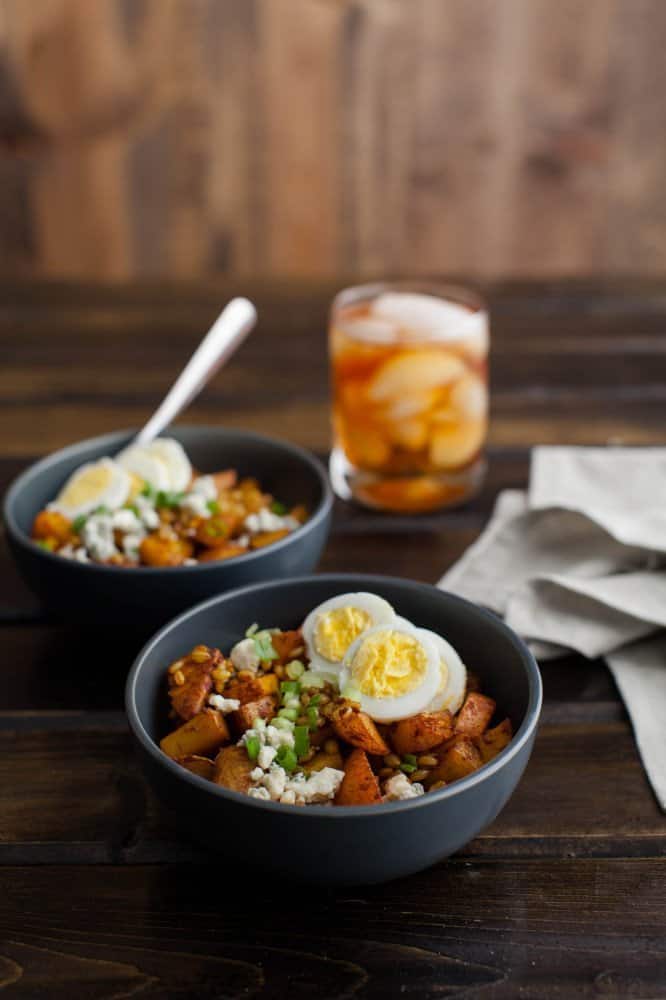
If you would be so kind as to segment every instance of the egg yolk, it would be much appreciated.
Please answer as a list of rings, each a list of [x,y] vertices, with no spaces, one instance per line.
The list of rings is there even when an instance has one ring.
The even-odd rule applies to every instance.
[[[110,483],[112,476],[112,471],[108,466],[96,465],[86,470],[82,475],[77,477],[58,497],[58,501],[69,507],[75,507],[103,493]]]
[[[361,633],[371,626],[372,620],[369,614],[361,609],[350,606],[346,606],[325,612],[318,619],[314,635],[314,644],[318,653],[329,661],[338,662],[343,658],[348,648]]]
[[[394,698],[399,697],[417,688],[424,680],[428,663],[426,651],[415,637],[389,629],[369,636],[359,647],[351,665],[351,673],[355,683],[363,695],[375,698]]]

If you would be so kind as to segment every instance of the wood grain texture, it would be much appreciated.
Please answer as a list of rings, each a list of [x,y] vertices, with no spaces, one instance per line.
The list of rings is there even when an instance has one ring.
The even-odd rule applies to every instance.
[[[299,275],[460,272],[478,276],[638,273],[663,274],[666,268],[666,220],[661,189],[665,161],[662,54],[666,40],[666,11],[661,0],[452,0],[241,0],[6,0],[0,11],[0,263],[2,273],[97,278],[263,274]]]

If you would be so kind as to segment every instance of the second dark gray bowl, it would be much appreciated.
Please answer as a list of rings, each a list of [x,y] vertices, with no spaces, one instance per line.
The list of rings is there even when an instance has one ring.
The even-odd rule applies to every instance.
[[[245,431],[211,427],[179,426],[168,429],[168,434],[182,443],[195,467],[206,473],[234,466],[241,476],[255,476],[264,488],[289,505],[304,503],[310,512],[309,520],[292,534],[274,544],[227,561],[204,563],[189,567],[149,568],[129,568],[77,563],[42,549],[30,539],[31,524],[37,512],[53,499],[70,474],[81,464],[119,451],[136,433],[125,431],[83,441],[54,453],[31,466],[10,486],[4,502],[4,518],[10,547],[22,576],[47,609],[70,621],[130,624],[150,632],[182,610],[207,597],[252,582],[296,575],[311,571],[317,565],[331,525],[332,495],[323,466],[310,453],[286,442]]]
[[[514,790],[530,757],[541,707],[541,681],[538,667],[524,643],[494,615],[466,601],[428,585],[382,576],[341,574],[313,576],[247,587],[203,603],[170,623],[139,653],[126,686],[126,711],[148,782],[188,833],[196,839],[234,859],[235,866],[246,866],[249,874],[261,869],[303,881],[333,885],[380,882],[423,869],[460,849],[494,819]],[[263,802],[220,787],[183,769],[159,750],[158,741],[168,730],[165,669],[198,642],[228,650],[254,621],[263,626],[297,627],[315,606],[334,595],[351,591],[371,591],[387,599],[399,614],[446,637],[457,648],[466,664],[481,676],[484,691],[497,700],[499,716],[510,716],[516,733],[511,743],[497,758],[472,775],[441,790],[416,799],[367,807],[294,806]]]

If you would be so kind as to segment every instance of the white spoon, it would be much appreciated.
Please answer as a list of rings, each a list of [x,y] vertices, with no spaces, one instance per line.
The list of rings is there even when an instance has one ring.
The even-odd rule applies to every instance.
[[[257,315],[255,307],[248,299],[239,297],[230,301],[211,327],[155,412],[131,444],[146,445],[159,435],[198,394],[219,369],[233,354],[245,339],[256,323]]]

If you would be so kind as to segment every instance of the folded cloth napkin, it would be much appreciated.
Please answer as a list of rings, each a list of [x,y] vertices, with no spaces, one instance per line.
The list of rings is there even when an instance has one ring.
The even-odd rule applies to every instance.
[[[508,624],[528,641],[538,659],[552,658],[574,650],[588,657],[605,657],[630,715],[642,761],[662,809],[666,810],[666,563],[666,448],[616,448],[538,447],[533,450],[528,491],[507,490],[500,494],[485,531],[440,581],[440,586],[484,605],[503,615]]]

